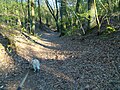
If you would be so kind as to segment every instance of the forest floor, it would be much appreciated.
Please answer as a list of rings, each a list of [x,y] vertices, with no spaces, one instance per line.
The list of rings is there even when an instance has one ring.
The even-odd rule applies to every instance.
[[[92,34],[84,36],[69,36],[59,37],[59,35],[57,32],[47,31],[36,31],[37,34],[41,36],[33,36],[26,33],[22,33],[16,30],[11,30],[15,32],[16,32],[17,35],[13,35],[14,43],[15,41],[14,46],[16,49],[11,51],[7,49],[9,44],[7,39],[1,34],[0,35],[0,90],[16,90],[16,87],[17,88],[28,71],[30,70],[29,74],[26,80],[22,89],[23,90],[120,90],[120,72],[119,74],[120,68],[120,28],[119,28],[118,32],[115,32],[109,35],[105,36],[99,36]],[[40,72],[35,73],[29,66],[29,63],[33,57],[39,59],[40,63]],[[2,29],[0,29],[0,32],[2,32]],[[9,35],[11,34],[7,34],[5,35]],[[119,25],[120,26],[120,22]]]

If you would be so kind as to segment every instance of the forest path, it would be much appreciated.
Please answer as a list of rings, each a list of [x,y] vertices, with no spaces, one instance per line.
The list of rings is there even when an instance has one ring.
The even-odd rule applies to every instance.
[[[22,33],[18,33],[18,35],[14,37],[16,49],[16,54],[12,55],[12,62],[10,62],[11,67],[10,68],[6,66],[5,66],[7,70],[1,71],[2,72],[0,80],[0,88],[4,90],[16,90],[16,89],[25,75],[26,73],[29,69],[29,65],[28,61],[30,61],[34,57],[40,60],[41,66],[40,72],[36,73],[35,73],[31,70],[26,81],[25,82],[23,88],[23,90],[85,90],[85,88],[92,90],[99,90],[115,88],[108,82],[111,80],[115,80],[119,77],[116,73],[114,66],[111,62],[112,61],[116,61],[114,62],[118,65],[116,66],[119,67],[120,53],[119,54],[120,44],[120,32],[117,33],[110,36],[109,38],[105,37],[100,37],[93,35],[82,37],[78,36],[66,37],[59,37],[59,34],[56,32],[50,32],[40,31],[42,32],[37,32],[40,37],[39,36],[35,36],[29,35],[26,33],[20,34]],[[8,57],[5,63],[8,63]]]

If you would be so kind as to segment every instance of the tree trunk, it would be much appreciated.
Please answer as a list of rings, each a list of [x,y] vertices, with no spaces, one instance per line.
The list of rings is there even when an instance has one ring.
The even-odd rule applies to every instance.
[[[59,33],[59,29],[58,20],[58,5],[57,0],[55,0],[56,8],[56,24],[57,30]]]
[[[21,22],[22,26],[22,27],[26,28],[26,25],[27,21],[26,23],[27,15],[25,13],[23,2],[23,0],[21,0],[21,3],[23,12],[24,18],[22,20],[22,24]]]
[[[76,8],[75,12],[78,13],[79,11],[80,0],[77,0],[76,4]]]
[[[17,25],[21,26],[21,21],[20,17],[19,12],[20,11],[16,10],[16,14],[18,15],[17,20],[16,24],[17,22]],[[18,7],[18,0],[16,0],[16,3]]]
[[[31,34],[33,34],[34,36],[35,28],[35,18],[34,5],[34,0],[31,0],[31,11],[32,23],[31,30]]]
[[[5,12],[6,16],[8,13],[8,9],[7,2],[8,4],[7,0],[5,0]],[[9,23],[9,20],[6,19],[5,22],[8,23]]]
[[[96,12],[97,14],[96,9],[95,0],[88,0],[88,10],[89,14],[88,19],[89,17],[88,24],[88,30],[93,28],[97,25],[96,18]]]
[[[48,8],[54,19],[56,24],[57,29],[58,33],[59,31],[58,18],[58,7],[57,0],[55,1],[56,5],[56,16],[52,7],[49,3],[48,0],[45,0],[45,2]]]
[[[60,13],[61,23],[60,31],[61,30],[60,34],[61,32],[60,36],[64,36],[65,34],[64,30],[65,32],[65,30],[63,22],[63,16],[65,18],[67,13],[66,10],[66,0],[61,0],[60,5]]]
[[[109,7],[109,11],[107,12],[112,13],[113,12],[112,1],[111,0],[107,0],[108,5]]]
[[[79,13],[79,10],[80,0],[77,0],[76,5],[75,13]],[[74,20],[73,18],[73,22],[75,23],[72,24],[76,26],[76,22],[77,18],[76,16]]]
[[[30,0],[28,0],[28,17],[27,28],[29,33],[31,33],[31,22],[30,9]]]
[[[40,25],[42,22],[41,17],[41,15],[40,10],[41,12],[40,7],[40,0],[38,0],[38,13],[39,21]]]

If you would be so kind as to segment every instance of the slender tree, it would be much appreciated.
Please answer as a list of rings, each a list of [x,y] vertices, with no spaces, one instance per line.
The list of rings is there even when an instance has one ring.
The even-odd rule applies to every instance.
[[[98,36],[100,32],[100,23],[98,17],[96,5],[96,0],[88,0],[88,9],[89,15],[88,19],[89,17],[88,24],[88,30],[93,28],[98,25]]]
[[[76,4],[76,8],[75,12],[77,12],[78,14],[79,10],[80,0],[77,0]]]
[[[56,23],[57,31],[59,32],[58,17],[58,7],[57,0],[55,1],[56,5],[56,15],[54,9],[52,7],[48,1],[49,0],[45,0],[45,2],[48,8],[54,19]]]
[[[77,0],[76,4],[75,13],[79,13],[80,0]],[[74,25],[76,25],[76,21],[77,19],[76,16],[74,20],[73,18]]]
[[[32,24],[31,27],[31,34],[34,34],[35,30],[35,13],[34,9],[35,5],[34,7],[35,3],[34,5],[34,0],[31,0],[31,19],[32,17],[31,24]]]
[[[59,12],[58,9],[58,2],[59,1],[55,0],[56,8],[56,23],[58,33],[59,31],[58,18],[59,18],[58,13]]]
[[[25,6],[23,3],[23,0],[21,0],[22,11],[23,15],[22,23],[22,27],[26,28],[27,20],[27,15],[26,11]]]
[[[21,21],[19,9],[16,9],[17,19],[17,23],[20,27],[21,25]],[[17,7],[19,7],[18,4],[18,0],[16,0]]]
[[[31,32],[31,21],[30,8],[30,0],[28,0],[27,4],[28,2],[28,20],[27,27],[30,34]]]
[[[60,27],[61,31],[60,37],[61,36],[65,35],[65,31],[64,33],[65,30],[63,22],[63,19],[66,18],[67,13],[66,8],[66,3],[67,5],[66,0],[60,0],[60,14],[61,24],[61,29]]]
[[[7,0],[5,0],[5,13],[7,16],[8,12]],[[5,19],[6,23],[10,22],[7,20],[6,20]]]
[[[90,29],[96,26],[97,25],[96,18],[96,8],[94,7],[96,7],[94,3],[95,3],[95,0],[88,0],[88,9],[89,15],[88,19],[89,17],[88,24],[88,29]]]
[[[40,13],[41,9],[40,11],[41,4],[40,6],[40,0],[38,0],[38,11],[39,23],[41,24],[42,23],[41,16],[41,11]]]

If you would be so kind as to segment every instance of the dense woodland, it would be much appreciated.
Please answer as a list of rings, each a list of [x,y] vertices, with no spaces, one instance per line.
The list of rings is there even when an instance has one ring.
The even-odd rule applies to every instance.
[[[120,0],[0,0],[0,90],[120,90]],[[40,71],[34,73],[34,67],[31,62],[35,59],[39,60],[40,66]]]

